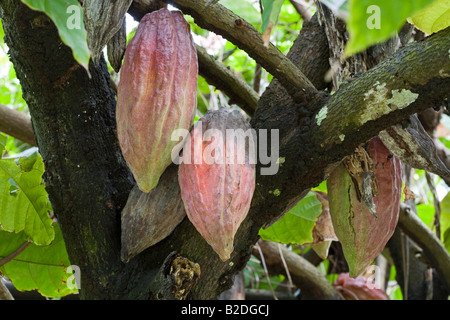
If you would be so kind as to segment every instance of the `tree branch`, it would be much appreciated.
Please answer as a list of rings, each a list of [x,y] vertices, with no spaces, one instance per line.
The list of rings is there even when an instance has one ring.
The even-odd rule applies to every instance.
[[[32,128],[31,121],[30,117],[20,111],[14,110],[0,104],[0,131],[10,135],[33,146],[37,146]]]
[[[272,43],[267,47],[265,46],[260,33],[250,24],[217,2],[205,0],[167,0],[166,2],[174,6],[183,11],[183,13],[191,15],[199,26],[222,36],[246,52],[258,63],[281,82],[291,95],[295,95],[297,92],[307,90],[315,90],[314,86],[304,74],[284,55]]]
[[[450,256],[440,240],[436,236],[422,221],[418,216],[411,212],[410,207],[402,203],[401,206],[398,224],[402,231],[415,242],[418,246],[422,248],[424,255],[431,264],[432,266],[436,268],[446,281],[447,288],[450,288]]]
[[[120,212],[134,183],[121,155],[115,132],[115,96],[109,85],[107,68],[104,62],[97,68],[90,67],[91,78],[75,62],[69,48],[62,46],[56,29],[44,14],[32,11],[20,2],[7,0],[0,2],[0,12],[11,57],[22,85],[25,99],[29,106],[39,148],[45,163],[46,171],[44,177],[49,196],[62,230],[71,263],[80,266],[83,286],[81,292],[82,298],[111,299],[149,299],[161,290],[160,268],[173,251],[199,265],[202,272],[198,284],[187,297],[198,299],[212,299],[231,285],[232,276],[244,267],[258,238],[259,229],[294,206],[308,188],[318,185],[323,179],[328,166],[353,151],[355,147],[385,128],[398,122],[403,117],[428,107],[427,100],[442,101],[448,94],[450,78],[437,77],[429,80],[428,75],[438,66],[444,75],[450,73],[448,69],[448,29],[402,50],[391,60],[392,68],[399,70],[399,78],[406,81],[405,87],[388,87],[393,81],[390,69],[384,64],[386,74],[374,72],[351,85],[354,90],[338,90],[328,102],[326,96],[312,94],[310,98],[295,102],[272,85],[260,99],[252,123],[254,129],[279,129],[280,156],[286,159],[275,176],[263,176],[258,169],[257,184],[250,211],[236,234],[233,253],[230,261],[223,263],[186,218],[169,237],[144,251],[125,265],[120,260]],[[360,127],[356,115],[366,115],[364,100],[365,91],[356,88],[377,89],[376,81],[390,89],[404,88],[421,94],[415,101],[402,109],[366,122]],[[165,171],[165,178],[178,187],[177,170]],[[319,114],[323,121],[318,125],[316,115],[310,110],[320,110],[326,102],[329,112]],[[312,44],[299,38],[297,53],[305,52]],[[412,50],[421,51],[421,59],[409,59]],[[331,122],[335,120],[355,124],[347,128]],[[337,132],[345,134],[344,143],[339,138],[334,137]],[[331,126],[330,131],[324,128],[325,121]],[[404,73],[414,76],[409,79],[402,77]],[[427,60],[423,67],[417,61]],[[202,15],[210,15],[210,11],[204,10]],[[339,101],[344,103],[339,113]],[[308,59],[301,63],[307,68]],[[309,61],[314,60],[316,56],[309,56]],[[349,101],[354,101],[351,109]],[[444,54],[447,60],[441,61]]]
[[[259,99],[259,95],[241,78],[231,70],[221,63],[215,60],[212,56],[207,53],[205,49],[196,45],[199,65],[199,74],[204,77],[208,83],[217,87],[218,89],[223,91],[230,99],[229,103],[238,105],[248,114],[252,116],[257,106],[257,103]]]
[[[334,288],[318,269],[304,258],[278,243],[261,240],[257,242],[260,246],[263,253],[265,262],[272,274],[282,274],[286,275],[286,271],[282,266],[282,259],[286,261],[287,266],[293,282],[301,291],[303,294],[301,298],[319,300],[340,300],[340,296]],[[253,250],[253,254],[261,260],[262,258],[257,250]],[[280,256],[280,251],[283,256],[283,257]]]

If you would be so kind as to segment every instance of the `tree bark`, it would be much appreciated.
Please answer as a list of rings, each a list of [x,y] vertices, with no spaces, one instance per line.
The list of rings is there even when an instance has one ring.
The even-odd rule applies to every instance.
[[[374,136],[381,130],[400,121],[409,115],[448,98],[450,83],[450,64],[447,44],[450,37],[450,28],[406,48],[374,71],[359,78],[334,94],[330,100],[326,94],[310,90],[300,93],[295,100],[276,82],[268,88],[259,101],[252,124],[255,129],[279,129],[280,139],[280,156],[286,159],[275,176],[258,175],[256,189],[249,214],[239,229],[235,239],[235,249],[229,262],[222,262],[186,218],[168,238],[141,253],[126,264],[120,262],[120,213],[134,184],[132,177],[122,158],[115,131],[115,93],[109,86],[109,76],[103,60],[98,68],[90,66],[91,77],[75,62],[69,49],[62,44],[52,23],[45,15],[30,10],[19,1],[5,0],[0,3],[0,12],[11,57],[22,85],[25,99],[29,106],[37,142],[46,167],[44,178],[50,199],[61,227],[71,263],[81,267],[81,299],[120,299],[177,298],[183,287],[189,287],[186,298],[201,299],[214,299],[232,284],[232,276],[244,267],[258,238],[258,231],[295,205],[308,189],[317,185],[325,178],[327,167],[353,151],[355,147]],[[361,123],[361,115],[368,115],[363,95],[375,88],[377,81],[390,90],[405,89],[419,93],[419,97],[412,103],[396,111],[392,111]],[[317,48],[305,35],[309,30],[305,26],[295,49],[288,55],[293,61],[306,52],[313,53]],[[189,261],[200,265],[200,278],[178,277],[172,271],[181,260],[193,268]],[[309,68],[308,63],[321,55],[314,55],[296,64],[307,78],[314,79],[317,71]],[[162,177],[177,185],[177,170],[169,170]],[[319,125],[317,114],[326,104],[328,112]],[[189,11],[199,16],[203,15],[194,8]],[[343,142],[339,138],[343,133],[345,137]],[[173,286],[181,281],[182,287]]]

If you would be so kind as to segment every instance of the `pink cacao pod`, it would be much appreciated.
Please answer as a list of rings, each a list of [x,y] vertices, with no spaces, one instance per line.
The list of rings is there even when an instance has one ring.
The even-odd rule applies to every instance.
[[[373,199],[378,217],[374,216],[365,204],[359,201],[354,183],[346,167],[342,164],[332,171],[327,181],[329,206],[335,233],[342,246],[344,255],[349,267],[350,278],[361,275],[370,264],[373,259],[381,252],[392,235],[397,225],[400,205],[402,181],[401,176],[401,163],[384,145],[379,138],[375,137],[369,141],[367,151],[373,163],[379,193]]]
[[[228,260],[233,250],[234,237],[241,223],[245,218],[249,210],[255,186],[255,176],[254,153],[250,143],[245,143],[244,135],[252,132],[250,125],[238,111],[228,112],[225,108],[217,111],[208,111],[194,126],[184,146],[178,176],[182,199],[188,217],[197,230],[223,261]],[[229,133],[242,135],[235,139],[228,135]],[[253,142],[254,137],[250,136]]]
[[[147,193],[156,186],[161,175],[171,162],[171,151],[178,141],[171,141],[171,134],[176,129],[189,129],[196,111],[198,64],[196,50],[190,31],[190,26],[179,11],[170,11],[165,8],[145,15],[142,19],[134,36],[129,43],[126,50],[118,87],[118,96],[116,116],[118,138],[123,155],[140,189]]]
[[[338,278],[333,284],[336,288],[343,296],[347,300],[390,300],[386,294],[382,289],[376,288],[372,280],[362,276],[359,276],[355,278],[351,278],[348,273],[340,273]]]

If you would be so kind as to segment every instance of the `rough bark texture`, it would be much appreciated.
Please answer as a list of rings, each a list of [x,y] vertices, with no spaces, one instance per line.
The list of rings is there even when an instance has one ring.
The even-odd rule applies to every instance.
[[[229,263],[222,263],[186,218],[169,237],[135,257],[127,265],[120,262],[120,213],[134,184],[130,174],[122,159],[115,133],[115,96],[109,85],[109,78],[104,61],[98,69],[90,67],[91,79],[74,60],[69,49],[62,44],[52,23],[43,14],[32,11],[18,1],[6,0],[0,3],[0,12],[8,46],[31,113],[36,139],[46,166],[45,181],[50,198],[62,230],[71,262],[81,267],[82,298],[103,299],[119,299],[177,298],[182,289],[191,289],[184,298],[213,299],[220,293],[231,286],[232,276],[244,267],[258,238],[258,229],[291,208],[301,197],[303,191],[320,183],[328,166],[351,152],[359,144],[376,135],[378,131],[396,123],[410,114],[442,102],[449,95],[450,79],[436,75],[436,70],[449,74],[448,43],[450,27],[419,43],[413,44],[375,71],[354,81],[343,90],[335,93],[327,103],[327,95],[301,94],[295,102],[275,85],[269,87],[260,100],[252,122],[253,128],[280,129],[280,156],[286,159],[276,176],[258,176],[255,194],[249,214],[240,227],[235,239],[235,249]],[[419,98],[409,106],[362,124],[352,122],[354,113],[364,114],[363,95],[377,81],[420,92]],[[321,56],[315,54],[319,48],[305,36],[305,41],[299,40],[297,49],[289,56],[294,59],[309,51],[298,66],[308,78],[315,79],[317,70],[308,69],[308,64]],[[328,107],[327,118],[318,126],[315,112],[323,107],[325,102]],[[169,174],[166,178],[177,184],[177,174]],[[345,134],[345,141],[341,144],[334,137]],[[346,128],[339,123],[350,123]],[[304,27],[303,35],[309,31]]]

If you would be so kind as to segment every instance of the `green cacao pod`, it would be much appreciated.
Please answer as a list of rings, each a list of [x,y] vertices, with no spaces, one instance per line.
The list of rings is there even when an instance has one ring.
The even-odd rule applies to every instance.
[[[402,181],[401,176],[401,163],[384,145],[379,138],[375,137],[369,141],[367,151],[372,161],[378,190],[378,194],[372,198],[376,212],[376,217],[372,211],[358,195],[358,185],[354,180],[345,166],[341,164],[332,171],[327,181],[329,205],[334,231],[342,246],[345,258],[348,264],[350,277],[360,276],[370,264],[373,259],[381,252],[392,235],[397,224],[400,205]]]
[[[241,223],[245,218],[249,210],[255,186],[255,179],[254,150],[251,146],[254,139],[250,125],[238,111],[228,112],[225,108],[217,111],[209,111],[200,120],[196,122],[184,146],[178,176],[181,194],[187,216],[197,230],[223,261],[228,260],[233,250],[234,237]],[[244,134],[249,134],[248,138],[244,138]],[[229,134],[236,134],[236,139]]]
[[[118,87],[118,97],[116,114],[118,138],[123,155],[140,189],[147,193],[156,186],[164,170],[172,163],[171,152],[178,142],[171,139],[172,132],[177,129],[183,129],[188,130],[192,123],[195,114],[197,103],[197,90],[198,64],[196,50],[190,31],[190,26],[179,11],[172,11],[165,8],[144,15],[136,31],[135,35],[128,44],[120,74],[120,81]]]

